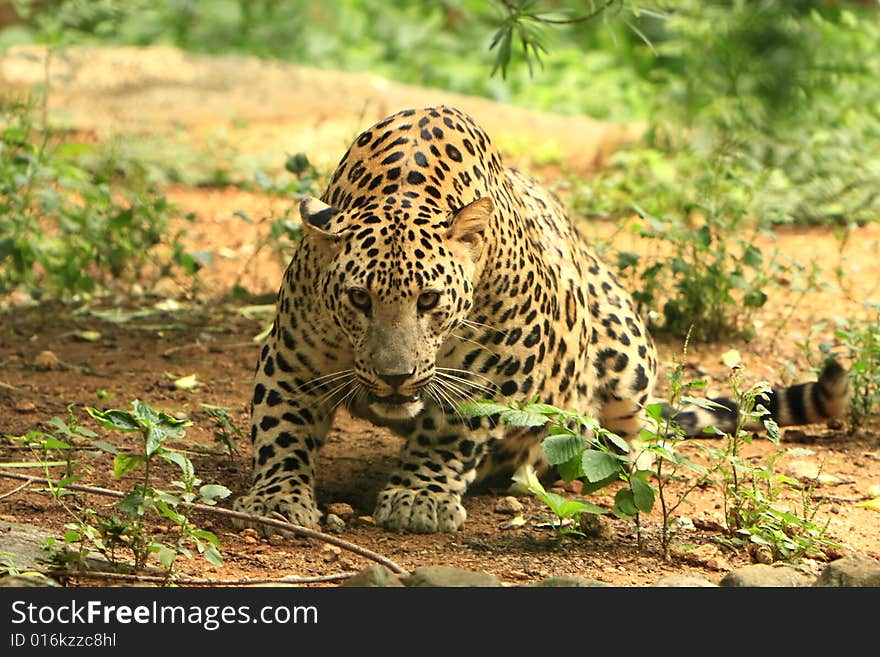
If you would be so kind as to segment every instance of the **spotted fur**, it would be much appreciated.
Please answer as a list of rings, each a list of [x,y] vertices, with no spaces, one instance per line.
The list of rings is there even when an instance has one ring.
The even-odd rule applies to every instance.
[[[655,347],[628,294],[569,219],[559,199],[517,171],[506,166],[485,132],[468,116],[453,108],[438,107],[398,112],[361,133],[343,157],[321,199],[305,199],[301,205],[304,234],[285,273],[277,299],[277,316],[258,361],[252,408],[253,484],[235,503],[237,509],[265,515],[278,511],[295,523],[313,527],[321,518],[314,499],[316,457],[338,407],[345,404],[353,414],[390,426],[406,438],[398,464],[378,498],[373,518],[387,529],[416,532],[454,531],[467,518],[461,497],[472,483],[496,471],[539,459],[542,432],[496,425],[491,418],[464,419],[454,410],[465,400],[483,397],[541,401],[595,415],[607,429],[629,438],[642,427],[641,412],[653,389],[657,366]]]

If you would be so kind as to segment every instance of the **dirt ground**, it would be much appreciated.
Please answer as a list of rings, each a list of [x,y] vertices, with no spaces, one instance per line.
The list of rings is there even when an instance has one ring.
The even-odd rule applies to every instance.
[[[272,319],[222,295],[237,281],[254,293],[274,294],[284,265],[266,249],[254,253],[265,240],[266,225],[243,222],[236,210],[255,218],[282,211],[291,201],[228,188],[196,188],[177,185],[163,190],[183,213],[193,212],[197,220],[186,226],[192,250],[216,252],[213,262],[202,271],[203,288],[195,297],[183,280],[162,285],[157,296],[102,302],[84,310],[45,304],[27,307],[18,299],[7,299],[0,332],[0,435],[20,435],[43,426],[53,416],[63,417],[70,403],[83,424],[97,430],[83,406],[126,408],[135,398],[193,421],[184,439],[169,444],[189,450],[198,475],[205,483],[224,483],[237,495],[249,487],[250,441],[238,441],[238,454],[229,458],[213,439],[213,424],[201,404],[222,406],[246,436],[248,432],[247,406],[258,345],[253,339]],[[330,436],[319,462],[318,504],[349,503],[352,508],[340,537],[388,557],[407,569],[430,564],[445,564],[493,573],[509,584],[526,584],[549,576],[574,575],[621,586],[648,585],[668,573],[698,574],[716,582],[731,568],[751,562],[752,552],[721,548],[716,539],[723,535],[722,498],[716,487],[694,489],[674,515],[682,520],[671,558],[663,559],[659,545],[660,508],[643,518],[641,542],[631,521],[609,518],[605,534],[600,538],[560,537],[546,523],[546,512],[536,500],[522,497],[524,524],[508,528],[512,517],[495,511],[502,491],[467,496],[468,521],[458,533],[434,535],[397,535],[376,527],[369,515],[401,441],[385,431],[342,415]],[[755,319],[758,338],[690,347],[685,375],[710,379],[710,393],[726,394],[728,370],[719,357],[730,348],[740,350],[746,381],[806,379],[810,369],[799,343],[835,342],[833,319],[863,316],[862,301],[878,294],[880,225],[856,228],[843,250],[828,229],[781,229],[775,246],[797,260],[811,259],[822,266],[824,288],[802,299],[793,286],[781,285]],[[875,424],[852,434],[844,427],[811,426],[789,431],[780,447],[758,438],[745,451],[757,463],[779,449],[778,471],[799,479],[822,470],[812,498],[821,503],[816,519],[843,547],[827,551],[826,560],[854,550],[880,558],[879,514],[858,505],[880,481],[880,441]],[[215,532],[222,541],[223,566],[213,566],[198,558],[179,560],[180,576],[222,579],[324,575],[359,570],[370,561],[314,539],[257,538],[252,532],[236,532],[227,519],[196,513],[196,523]],[[0,519],[44,527],[61,533],[69,518],[45,493],[29,489],[12,492],[21,482],[0,478]],[[126,491],[132,479],[113,479],[110,456],[84,456],[88,471],[80,483]],[[14,441],[0,439],[0,463],[31,461],[31,455]],[[250,122],[251,139],[271,140],[278,118]],[[518,153],[510,157],[551,183],[560,163],[544,169]],[[681,352],[681,342],[660,338],[661,361],[666,369]],[[114,322],[89,310],[151,310],[144,316]],[[83,494],[81,502],[97,511],[109,511],[113,499]],[[192,391],[175,388],[174,379],[195,374],[199,383]],[[317,158],[337,160],[343,149],[335,140]],[[157,536],[172,541],[174,535],[168,522],[151,525]],[[590,228],[598,238],[612,234],[616,227],[596,221]],[[101,437],[126,449],[126,438],[100,431]],[[610,507],[614,491],[588,499]],[[823,559],[806,559],[804,568],[817,572]],[[175,473],[162,467],[156,475],[164,484]],[[71,585],[91,585],[95,580],[73,577]],[[843,271],[844,290],[832,273],[837,266]],[[672,483],[672,497],[682,493],[684,484]],[[796,507],[800,495],[788,494],[785,501]],[[46,369],[46,351],[58,358]],[[15,472],[40,473],[35,469],[15,468]],[[846,349],[837,348],[845,363]],[[383,102],[394,104],[385,91]]]

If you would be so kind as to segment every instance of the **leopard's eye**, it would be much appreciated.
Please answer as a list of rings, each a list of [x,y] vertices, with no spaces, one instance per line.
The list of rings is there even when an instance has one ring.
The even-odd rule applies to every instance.
[[[417,307],[420,312],[426,312],[431,310],[436,307],[440,299],[440,293],[435,291],[428,291],[421,293],[417,300]]]
[[[349,300],[354,307],[365,313],[369,312],[371,308],[371,298],[369,294],[366,290],[359,288],[352,288],[348,290]]]

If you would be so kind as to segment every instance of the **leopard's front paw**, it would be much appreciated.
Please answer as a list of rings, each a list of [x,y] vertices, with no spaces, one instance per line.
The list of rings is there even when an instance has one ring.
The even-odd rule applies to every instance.
[[[461,503],[460,495],[453,493],[438,493],[424,489],[416,490],[394,487],[390,487],[382,491],[379,495],[373,516],[375,521],[387,529],[400,532],[427,533],[456,531],[464,523],[467,514]]]
[[[321,515],[310,492],[297,491],[277,492],[269,494],[259,489],[254,489],[236,499],[233,505],[233,509],[241,512],[273,518],[276,511],[293,523],[304,527],[313,528],[317,527],[321,519]],[[258,522],[238,519],[233,519],[233,524],[239,529],[254,528],[263,536],[267,537],[276,534],[292,536],[290,532]]]

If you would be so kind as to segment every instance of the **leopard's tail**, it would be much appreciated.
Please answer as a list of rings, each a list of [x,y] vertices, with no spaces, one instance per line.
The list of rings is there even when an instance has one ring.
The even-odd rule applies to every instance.
[[[849,374],[836,360],[828,360],[817,380],[798,384],[783,388],[774,388],[765,398],[759,397],[756,401],[764,406],[778,426],[793,426],[823,422],[843,417],[848,410],[850,395]],[[713,398],[720,407],[709,409],[690,405],[677,413],[673,418],[688,436],[711,436],[703,430],[711,426],[724,433],[734,433],[739,419],[739,410],[736,403],[728,398]],[[745,423],[744,428],[750,431],[764,430],[763,422],[751,419]],[[667,418],[670,412],[668,407],[665,411]]]

